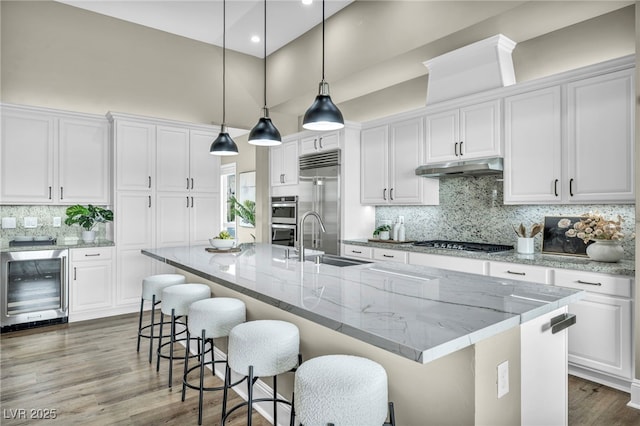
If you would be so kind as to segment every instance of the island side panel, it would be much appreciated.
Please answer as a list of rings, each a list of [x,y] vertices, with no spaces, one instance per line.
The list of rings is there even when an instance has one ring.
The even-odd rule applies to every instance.
[[[474,424],[475,408],[474,347],[470,346],[427,364],[423,364],[407,359],[353,338],[237,292],[187,272],[182,271],[187,277],[188,282],[209,284],[215,297],[233,297],[243,300],[247,307],[247,320],[270,319],[288,321],[295,324],[299,327],[301,338],[301,350],[304,360],[327,354],[347,354],[366,357],[380,363],[387,372],[389,380],[389,399],[394,402],[397,426],[407,426],[428,424],[449,425]],[[289,399],[293,388],[293,375],[285,374],[278,381],[278,391]]]

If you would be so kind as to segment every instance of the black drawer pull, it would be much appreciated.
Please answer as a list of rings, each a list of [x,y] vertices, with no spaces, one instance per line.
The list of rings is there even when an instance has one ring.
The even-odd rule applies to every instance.
[[[100,254],[98,253],[94,254],[85,254],[85,257],[93,257],[100,256]]]
[[[581,280],[577,280],[577,283],[582,284],[597,286],[602,286],[602,283],[596,282],[589,282]]]
[[[518,272],[509,270],[505,271],[509,274],[524,276],[527,274],[524,272]]]
[[[361,251],[353,250],[352,249],[352,253],[361,254],[362,252]]]
[[[392,258],[396,257],[393,255],[391,255],[383,254],[383,257]]]

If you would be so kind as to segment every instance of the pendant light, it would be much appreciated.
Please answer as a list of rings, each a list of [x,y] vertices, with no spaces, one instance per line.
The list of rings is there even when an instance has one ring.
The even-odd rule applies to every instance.
[[[267,104],[267,88],[267,69],[266,64],[267,60],[266,37],[266,22],[267,0],[264,0],[264,59],[263,63],[264,67],[264,100],[263,115],[255,126],[250,132],[248,142],[250,144],[260,146],[270,146],[279,145],[282,143],[280,133],[270,119]]]
[[[226,89],[225,85],[226,63],[226,1],[223,0],[223,49],[222,53],[223,71],[222,78],[223,88],[222,97],[223,101],[221,130],[217,138],[215,139],[210,148],[210,154],[214,155],[223,156],[238,155],[238,150],[237,146],[226,130],[225,117],[225,101]]]
[[[303,121],[303,128],[310,130],[323,131],[336,130],[344,127],[344,120],[340,111],[332,101],[329,94],[329,85],[325,80],[325,54],[324,50],[325,32],[325,1],[323,0],[322,5],[322,80],[319,85],[319,93],[313,103],[305,113]]]

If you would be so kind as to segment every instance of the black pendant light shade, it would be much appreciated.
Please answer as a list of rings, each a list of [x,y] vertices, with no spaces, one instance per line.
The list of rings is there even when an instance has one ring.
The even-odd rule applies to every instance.
[[[213,142],[210,147],[210,154],[220,156],[238,155],[238,147],[228,133],[225,124],[225,94],[226,54],[226,27],[225,23],[226,19],[226,2],[223,1],[223,72],[222,76],[223,84],[223,118],[219,135]]]
[[[233,140],[228,133],[225,125],[221,125],[221,132],[211,145],[210,150],[210,154],[214,155],[223,156],[238,155],[238,150],[237,146]]]
[[[264,58],[263,62],[264,70],[264,98],[263,117],[260,118],[258,122],[250,132],[248,140],[249,144],[261,146],[273,146],[282,144],[280,133],[270,119],[267,104],[266,88],[267,82],[266,63],[267,59],[266,46],[266,0],[264,0],[264,35],[263,39],[264,43]]]
[[[325,24],[325,4],[323,0],[322,9],[322,80],[319,85],[319,93],[314,102],[305,113],[303,121],[303,128],[310,130],[321,131],[337,130],[344,127],[344,120],[340,111],[330,98],[329,89],[329,85],[325,80],[325,61],[324,46],[325,32],[324,28]]]

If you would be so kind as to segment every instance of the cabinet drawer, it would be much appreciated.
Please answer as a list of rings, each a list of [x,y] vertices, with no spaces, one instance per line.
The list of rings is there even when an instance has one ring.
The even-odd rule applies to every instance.
[[[498,277],[530,282],[534,282],[546,284],[550,284],[550,270],[546,268],[535,266],[510,263],[496,262],[490,262],[489,269],[489,275],[493,277]]]
[[[434,255],[425,253],[417,253],[413,252],[409,254],[408,264],[432,267],[468,273],[472,273],[486,275],[486,265],[488,262],[482,260],[465,258],[453,256]]]
[[[71,258],[73,262],[81,261],[104,260],[112,258],[113,247],[98,247],[96,248],[89,248],[71,249]]]
[[[372,248],[363,246],[356,245],[344,244],[342,250],[342,255],[348,257],[360,258],[371,259],[372,257]]]
[[[403,263],[407,263],[407,252],[402,252],[402,251],[374,248],[373,251],[373,259],[384,261],[389,261]]]
[[[558,286],[584,290],[595,293],[607,294],[627,298],[631,298],[631,286],[632,280],[626,277],[605,275],[606,274],[589,273],[567,270],[560,270],[556,269],[554,275],[554,285]]]

